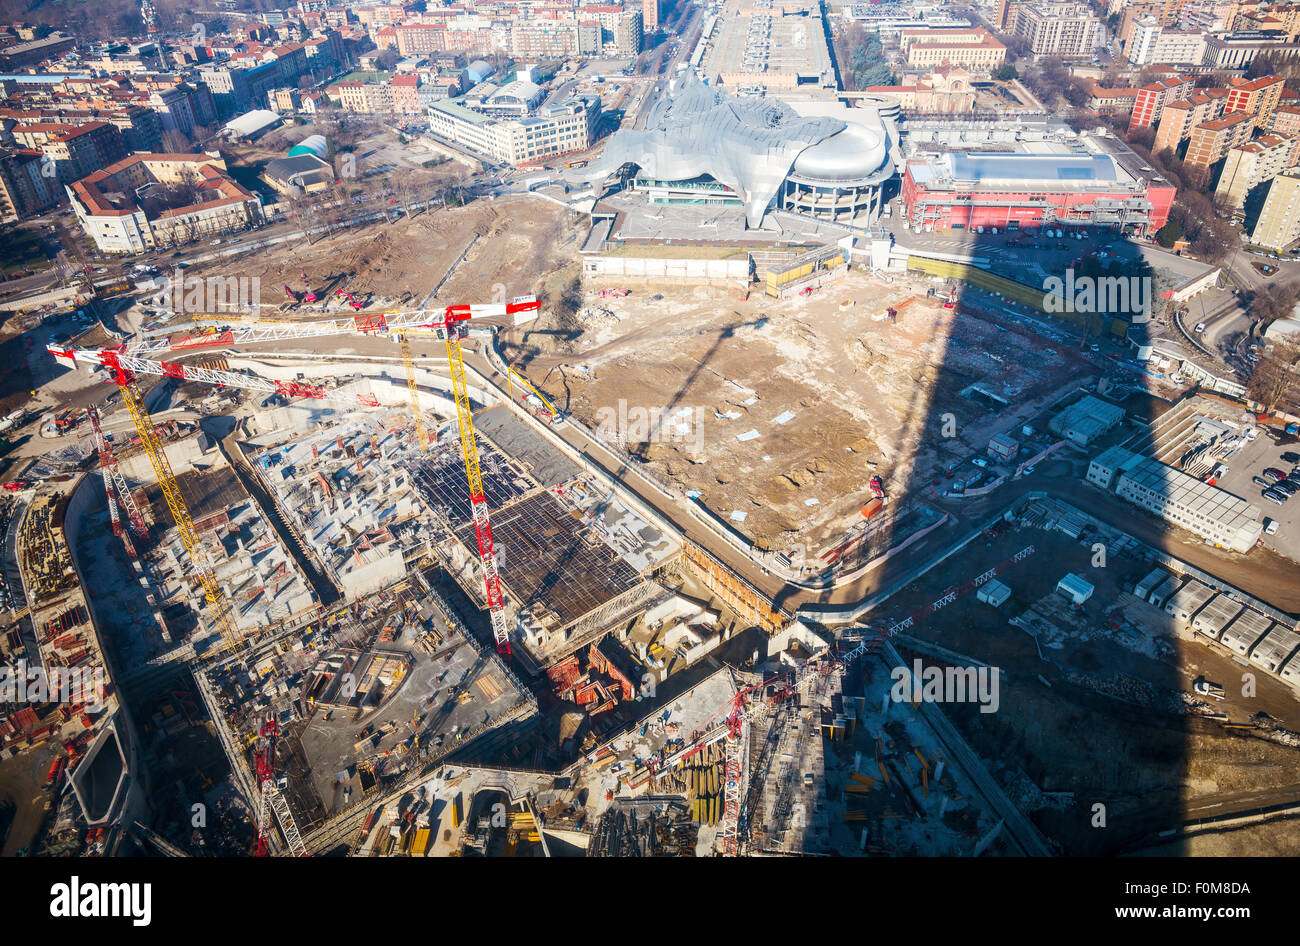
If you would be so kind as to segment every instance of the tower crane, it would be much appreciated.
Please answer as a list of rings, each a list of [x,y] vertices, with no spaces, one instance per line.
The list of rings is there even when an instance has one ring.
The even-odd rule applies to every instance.
[[[275,779],[275,746],[278,735],[278,725],[274,719],[267,719],[260,728],[254,757],[255,775],[260,790],[257,826],[256,857],[269,856],[270,826],[272,812],[278,822],[293,857],[305,857],[307,852],[287,802],[277,787]]]
[[[880,647],[892,634],[887,630],[878,630],[857,642],[853,648],[841,654],[827,652],[806,662],[795,673],[792,679],[786,674],[770,677],[757,684],[741,688],[713,716],[726,711],[723,725],[710,727],[706,721],[704,734],[673,755],[675,759],[686,758],[704,746],[723,738],[725,751],[723,814],[719,824],[718,835],[724,856],[735,856],[741,853],[742,833],[746,817],[744,806],[748,777],[750,724],[762,718],[767,712],[835,672],[844,670],[863,655]]]
[[[408,338],[404,332],[399,335],[401,351],[405,369],[412,411],[416,427],[419,448],[421,453],[427,452],[429,445],[429,438],[421,408],[415,374],[415,367]]]
[[[148,536],[148,529],[130,490],[119,468],[109,443],[101,427],[98,411],[94,406],[86,408],[86,413],[92,427],[99,458],[114,535],[121,536],[122,527],[115,490],[126,513],[131,530],[138,537],[145,540]]]
[[[461,343],[471,319],[513,316],[517,325],[535,318],[541,304],[535,296],[524,296],[506,303],[454,305],[441,309],[359,315],[343,319],[261,325],[253,322],[198,338],[203,347],[337,335],[434,330],[445,338],[472,514],[490,619],[497,651],[505,660],[511,657],[511,645],[476,442]],[[222,370],[155,361],[139,356],[194,347],[194,337],[178,339],[154,339],[106,350],[80,350],[47,345],[48,352],[73,364],[81,363],[104,365],[121,388],[161,484],[171,483],[163,490],[197,571],[212,578],[204,583],[215,614],[221,613],[222,593],[206,563],[206,556],[193,533],[193,527],[156,436],[132,383],[134,372],[338,401],[354,405],[365,396],[347,397],[295,382],[278,382]],[[376,407],[373,397],[362,402]]]

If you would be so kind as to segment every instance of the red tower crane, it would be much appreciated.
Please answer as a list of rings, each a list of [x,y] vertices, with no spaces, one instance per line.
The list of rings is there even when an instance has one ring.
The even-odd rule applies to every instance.
[[[261,726],[254,756],[256,782],[260,790],[257,826],[256,857],[264,857],[269,855],[271,813],[278,819],[292,856],[306,856],[306,850],[287,803],[275,782],[275,746],[278,735],[278,726],[274,719],[267,719]]]
[[[115,489],[126,512],[131,530],[137,537],[144,539],[148,537],[148,529],[130,490],[119,468],[108,441],[102,430],[97,409],[92,406],[85,410],[92,427],[100,464],[114,534],[120,536],[122,529]]]
[[[471,318],[514,316],[516,325],[534,318],[541,305],[535,296],[526,296],[501,304],[455,305],[439,310],[364,314],[342,319],[266,325],[247,324],[202,338],[204,347],[355,333],[362,334],[433,329],[445,338],[476,538],[494,639],[499,654],[507,660],[511,655],[508,618],[505,611],[486,497],[484,492],[461,344]],[[46,347],[54,356],[76,363],[103,364],[115,373],[133,372],[331,400],[351,400],[341,395],[296,382],[277,382],[229,371],[148,360],[138,355],[191,348],[191,340],[152,339],[107,350],[81,350],[52,345]],[[376,400],[357,395],[350,402],[360,401],[376,407]]]
[[[318,298],[311,289],[309,281],[304,269],[301,269],[300,272],[304,283],[305,291],[301,302],[309,304],[318,301]]]

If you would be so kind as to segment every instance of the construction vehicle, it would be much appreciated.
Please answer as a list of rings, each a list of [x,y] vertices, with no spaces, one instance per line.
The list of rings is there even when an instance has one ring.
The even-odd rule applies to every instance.
[[[874,475],[870,478],[869,487],[873,495],[877,498],[883,499],[885,495],[883,488],[883,481],[879,475]]]
[[[291,303],[297,304],[301,301],[301,297],[293,292],[287,284],[283,284],[283,288],[286,295]]]
[[[354,311],[358,311],[364,308],[364,304],[359,301],[349,292],[341,288],[336,290],[336,298],[346,298],[350,306]]]
[[[357,315],[349,318],[298,323],[246,324],[219,333],[223,344],[353,334],[383,333],[408,329],[434,330],[445,339],[476,538],[495,643],[499,654],[509,660],[511,653],[508,621],[501,590],[473,423],[461,343],[471,319],[513,315],[516,325],[535,317],[541,303],[533,295],[498,304],[452,305],[440,310]],[[240,640],[229,620],[221,590],[212,573],[155,432],[133,383],[135,372],[320,399],[355,406],[357,402],[377,407],[377,400],[363,395],[344,396],[298,382],[279,382],[233,372],[139,358],[139,354],[176,349],[170,340],[149,339],[130,345],[95,351],[47,345],[48,352],[70,362],[106,366],[121,388],[190,557],[203,582],[211,607],[233,648]]]
[[[6,483],[0,484],[0,488],[13,492],[16,492],[26,488],[32,485],[30,481],[19,480]]]
[[[955,283],[951,283],[948,288],[946,297],[942,307],[946,309],[954,309],[957,298],[957,287]]]
[[[274,719],[267,719],[260,728],[254,756],[256,782],[260,790],[260,796],[257,823],[256,857],[264,857],[270,854],[270,821],[273,812],[278,821],[292,855],[298,857],[306,856],[306,849],[287,803],[277,786],[275,776],[275,747],[278,734],[278,725]]]
[[[1221,701],[1226,698],[1226,692],[1222,686],[1216,683],[1209,681],[1203,676],[1196,679],[1193,683],[1194,691],[1198,694],[1216,699]]]
[[[311,290],[310,283],[304,269],[300,270],[305,290],[301,300],[304,304],[309,304],[317,302],[318,298],[315,293]]]

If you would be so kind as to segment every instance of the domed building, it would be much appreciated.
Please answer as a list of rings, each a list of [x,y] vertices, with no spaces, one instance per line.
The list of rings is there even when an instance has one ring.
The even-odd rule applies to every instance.
[[[897,106],[870,100],[855,108],[824,100],[785,102],[765,97],[731,96],[689,74],[671,85],[654,107],[644,130],[625,129],[613,134],[599,162],[568,174],[570,178],[607,188],[621,185],[644,193],[653,204],[728,204],[744,206],[747,227],[760,228],[771,210],[784,210],[843,225],[866,227],[875,222],[886,198],[886,185],[895,178],[898,153]]]
[[[287,156],[292,158],[301,155],[312,155],[323,160],[328,159],[328,143],[326,138],[319,134],[314,134],[305,138],[297,144],[291,147]]]

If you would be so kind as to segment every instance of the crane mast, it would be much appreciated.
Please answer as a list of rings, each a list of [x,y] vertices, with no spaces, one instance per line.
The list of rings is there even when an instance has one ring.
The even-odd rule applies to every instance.
[[[279,382],[235,372],[148,359],[142,355],[216,347],[234,347],[245,343],[310,338],[343,334],[398,333],[422,450],[427,447],[428,435],[419,406],[406,331],[439,330],[445,338],[476,539],[493,635],[498,653],[507,660],[512,656],[509,631],[482,477],[461,344],[469,319],[513,316],[516,325],[534,318],[541,305],[535,296],[523,296],[502,304],[451,305],[443,309],[359,314],[349,318],[295,323],[248,324],[209,334],[176,339],[152,339],[104,350],[87,350],[48,345],[50,353],[69,362],[106,366],[121,388],[184,542],[198,573],[214,616],[232,648],[241,640],[230,621],[226,602],[207,561],[153,428],[132,383],[135,373],[312,398],[354,406],[377,406],[377,400],[364,395],[346,395],[298,382]]]
[[[408,388],[420,452],[427,452],[429,445],[429,437],[419,399],[418,387],[416,382],[414,362],[409,341],[405,333],[401,333],[399,337],[402,356],[405,368]]]
[[[269,856],[271,820],[273,814],[280,825],[291,854],[296,857],[306,856],[306,849],[289,806],[275,783],[275,745],[278,734],[278,725],[274,719],[268,719],[261,725],[254,761],[256,778],[260,788],[255,856],[262,857]]]
[[[101,427],[98,409],[88,406],[86,413],[92,427],[99,458],[114,534],[121,536],[121,522],[118,509],[119,497],[121,506],[125,511],[132,531],[141,539],[148,538],[147,526],[118,466],[110,445]]]
[[[229,649],[236,649],[242,639],[232,620],[228,603],[208,559],[152,421],[142,401],[132,373],[106,352],[109,357],[107,364],[120,391],[150,462],[183,544],[203,589],[213,621]]]

